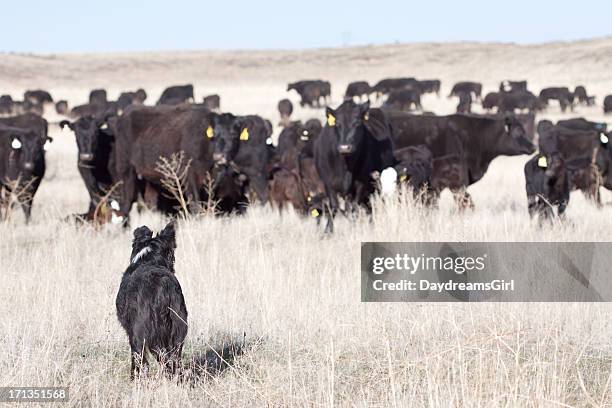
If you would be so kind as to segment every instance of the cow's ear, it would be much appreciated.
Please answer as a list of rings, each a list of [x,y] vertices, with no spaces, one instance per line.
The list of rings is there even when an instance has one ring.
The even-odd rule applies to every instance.
[[[141,226],[134,231],[134,237],[132,245],[133,249],[139,248],[139,247],[143,246],[146,242],[152,238],[153,232],[146,226]]]
[[[335,126],[336,122],[336,113],[332,108],[326,107],[326,115],[327,125],[331,127]]]
[[[66,120],[62,120],[59,124],[60,128],[62,129],[66,126],[67,126],[72,130],[74,130],[74,126],[70,121]]]
[[[167,225],[157,236],[164,241],[168,246],[172,248],[176,248],[176,222],[172,219]]]
[[[375,108],[367,111],[368,117],[367,121],[364,119],[364,124],[366,128],[369,132],[376,140],[380,141],[388,139],[391,139],[391,129],[386,117],[385,113],[380,109]]]

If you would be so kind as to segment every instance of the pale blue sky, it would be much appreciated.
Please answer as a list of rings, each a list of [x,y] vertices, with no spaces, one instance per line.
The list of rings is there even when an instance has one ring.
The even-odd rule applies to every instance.
[[[52,53],[57,52],[98,52],[152,50],[237,49],[276,49],[324,47],[402,42],[495,41],[527,43],[591,38],[612,35],[612,2],[605,0],[585,0],[559,1],[526,0],[500,1],[495,0],[433,1],[380,0],[376,1],[291,0],[215,1],[177,0],[169,1],[151,0],[147,1],[113,0],[90,1],[85,0],[0,1],[0,51]]]

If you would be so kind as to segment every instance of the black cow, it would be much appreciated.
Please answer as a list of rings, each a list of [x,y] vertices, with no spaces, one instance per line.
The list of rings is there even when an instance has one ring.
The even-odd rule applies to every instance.
[[[508,92],[527,91],[528,89],[527,82],[526,80],[520,81],[515,81],[505,80],[507,81],[502,81],[500,84],[499,91],[503,93],[504,92]]]
[[[290,117],[293,112],[293,105],[289,99],[283,99],[278,102],[278,110],[281,118],[280,125],[282,126],[286,126],[288,125],[290,121]]]
[[[36,193],[45,174],[46,169],[44,144],[53,140],[48,136],[41,137],[40,133],[36,127],[16,127],[0,123],[0,216],[3,210],[8,211],[9,197],[12,193],[16,194],[25,215],[26,224],[30,221],[33,201]]]
[[[87,220],[92,220],[100,203],[100,199],[110,192],[115,178],[111,173],[112,169],[111,160],[115,143],[115,138],[112,130],[113,126],[109,126],[109,122],[116,121],[116,117],[109,115],[98,117],[85,116],[72,123],[66,120],[60,122],[60,128],[69,127],[75,134],[78,150],[78,170],[84,182],[90,198],[89,210],[81,216]]]
[[[466,81],[462,82],[459,82],[454,85],[448,97],[458,96],[462,93],[471,93],[474,99],[480,100],[482,92],[482,84],[475,82]]]
[[[53,99],[49,92],[42,90],[29,90],[24,93],[24,101],[28,101],[35,105],[43,106],[46,103],[52,103]]]
[[[511,155],[532,154],[536,148],[526,134],[524,128],[518,119],[512,115],[491,117],[458,114],[447,116],[412,115],[398,111],[388,113],[389,121],[393,129],[394,142],[397,148],[420,145],[426,145],[432,152],[434,159],[456,155],[460,157],[464,175],[462,179],[462,189],[438,184],[438,189],[450,188],[455,195],[458,202],[467,203],[471,206],[471,201],[465,190],[468,186],[480,180],[484,175],[493,159],[501,155]],[[437,182],[435,173],[432,184]]]
[[[460,92],[458,96],[459,98],[459,102],[457,106],[456,111],[458,113],[462,113],[467,114],[471,113],[472,99],[471,93],[469,92]]]
[[[331,95],[331,85],[328,81],[318,80],[304,80],[288,84],[287,91],[295,90],[301,97],[301,106],[319,107],[322,106],[321,101],[326,102]]]
[[[582,104],[588,106],[592,106],[594,103],[594,97],[592,97],[588,95],[585,87],[581,85],[580,85],[575,88],[574,93],[574,99],[578,102],[576,103]]]
[[[422,110],[421,99],[421,95],[419,90],[406,88],[408,89],[393,90],[389,95],[382,108],[389,109],[393,109],[409,111],[413,108],[417,110]]]
[[[482,106],[484,110],[490,111],[495,108],[498,108],[501,100],[501,93],[499,92],[491,92],[487,94],[486,94],[483,100],[482,101]]]
[[[116,175],[117,181],[121,182],[120,213],[129,214],[132,205],[145,184],[144,191],[149,191],[151,195],[147,202],[152,203],[159,202],[155,195],[159,195],[161,183],[161,175],[156,169],[160,157],[170,158],[174,154],[182,151],[185,155],[184,159],[190,163],[184,186],[186,199],[190,202],[191,210],[196,210],[200,202],[206,197],[204,189],[209,180],[208,176],[213,164],[212,156],[213,148],[211,140],[213,136],[211,112],[203,107],[195,105],[177,106],[161,106],[151,107],[134,105],[127,108],[117,121],[115,131],[115,147],[113,157],[113,169],[110,173]]]
[[[89,99],[89,103],[91,104],[95,104],[106,105],[108,101],[107,96],[107,91],[104,89],[95,89],[91,91],[90,90]]]
[[[322,180],[330,208],[326,230],[333,233],[333,218],[339,207],[338,195],[343,197],[347,203],[361,205],[369,209],[369,201],[371,196],[376,190],[373,175],[395,164],[395,160],[393,156],[393,142],[390,127],[384,112],[378,109],[370,109],[369,102],[359,105],[351,101],[346,101],[336,109],[326,108],[327,123],[314,144],[314,154],[316,169]]]
[[[118,320],[126,332],[129,338],[131,361],[131,376],[132,380],[140,371],[140,363],[147,369],[147,351],[152,353],[164,371],[172,375],[178,374],[181,367],[181,357],[183,345],[188,330],[186,305],[180,285],[175,274],[175,260],[176,238],[175,223],[171,222],[155,237],[150,229],[145,226],[135,229],[130,260],[130,264],[123,275],[116,299],[116,308]]]
[[[57,102],[55,106],[56,110],[56,113],[60,115],[64,115],[65,116],[69,114],[68,103],[66,100],[61,100]]]
[[[438,96],[440,95],[441,81],[436,79],[434,80],[419,80],[418,83],[418,87],[420,91],[422,94],[429,93],[434,93]]]
[[[165,89],[159,99],[156,105],[176,105],[187,102],[192,102],[194,99],[194,88],[192,84],[185,85],[172,86]]]
[[[603,106],[604,114],[608,114],[608,113],[612,112],[612,95],[607,95],[604,99]]]
[[[571,189],[580,189],[585,196],[599,205],[601,204],[599,189],[601,182],[601,171],[597,165],[597,159],[599,155],[599,148],[601,144],[600,131],[596,130],[577,130],[571,127],[555,126],[549,121],[542,121],[538,124],[539,144],[540,153],[545,156],[549,167],[556,169],[563,165],[567,170]]]
[[[558,160],[554,162],[554,167],[548,163],[547,157],[541,154],[537,154],[526,163],[524,169],[529,214],[532,218],[537,215],[545,219],[551,219],[555,216],[554,207],[557,207],[557,216],[562,217],[569,202],[570,196],[570,189],[569,178],[564,163]]]
[[[126,109],[129,106],[133,104],[140,105],[144,104],[145,100],[147,99],[147,95],[144,89],[139,89],[133,93],[132,91],[126,92],[122,92],[117,100],[117,108],[122,111]]]
[[[77,119],[85,116],[100,117],[110,113],[117,114],[118,112],[118,104],[113,102],[103,104],[91,104],[91,103],[80,105],[73,107],[70,111],[70,118]]]
[[[393,91],[398,90],[409,87],[418,89],[420,83],[415,78],[409,77],[404,78],[388,78],[381,80],[377,83],[371,88],[371,93],[375,93],[378,100],[382,95],[387,95]]]
[[[532,93],[528,91],[518,90],[519,91],[505,92],[499,94],[500,101],[499,99],[498,111],[502,113],[512,113],[516,110],[527,110],[530,112],[535,112],[544,107],[540,102],[540,100]]]
[[[0,115],[9,115],[13,113],[13,108],[14,102],[11,96],[9,95],[3,95],[1,96],[0,97]]]
[[[252,196],[251,202],[254,202],[256,196],[264,205],[268,200],[267,181],[267,166],[271,155],[266,141],[272,135],[272,127],[270,123],[258,116],[253,115],[236,117],[230,114],[212,115],[214,150],[213,158],[216,166],[229,166],[236,169],[238,173],[247,175],[248,188]]]
[[[212,111],[219,111],[220,109],[220,96],[217,94],[211,94],[213,95],[208,95],[203,98],[203,105],[208,109]]]
[[[574,94],[566,87],[552,87],[543,89],[540,93],[539,98],[542,107],[547,107],[550,100],[556,100],[559,102],[562,112],[566,111],[569,106],[573,112],[574,106]]]
[[[345,100],[351,100],[356,97],[361,101],[364,96],[367,99],[371,91],[371,88],[368,82],[364,81],[356,81],[348,84],[344,97]]]
[[[406,184],[412,189],[415,196],[420,194],[424,203],[428,202],[429,196],[428,190],[431,188],[431,181],[433,169],[433,156],[430,150],[423,144],[418,146],[410,146],[395,150],[394,155],[396,162],[395,169],[397,173],[400,184]]]

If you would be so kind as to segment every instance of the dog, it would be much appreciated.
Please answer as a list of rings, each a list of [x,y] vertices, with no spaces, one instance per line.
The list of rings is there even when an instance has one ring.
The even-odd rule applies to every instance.
[[[117,318],[128,335],[131,354],[131,380],[141,373],[140,368],[148,370],[147,351],[153,354],[165,373],[173,376],[180,373],[182,348],[188,331],[186,307],[181,287],[175,275],[176,223],[172,221],[153,238],[153,232],[146,226],[135,229],[129,268],[124,272],[116,300]]]

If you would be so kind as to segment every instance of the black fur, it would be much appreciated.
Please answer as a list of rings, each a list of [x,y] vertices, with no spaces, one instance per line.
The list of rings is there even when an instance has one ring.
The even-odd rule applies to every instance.
[[[130,265],[125,272],[116,299],[117,317],[128,335],[131,352],[131,373],[132,379],[139,371],[140,367],[137,360],[141,359],[143,367],[147,367],[146,351],[150,351],[169,374],[177,374],[179,369],[183,343],[187,334],[187,312],[181,287],[174,273],[174,253],[176,246],[175,225],[172,221],[155,237],[150,229],[145,226],[137,228],[134,232]]]

